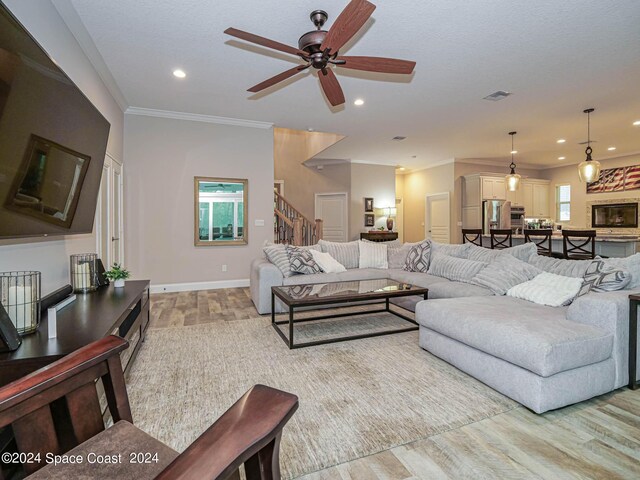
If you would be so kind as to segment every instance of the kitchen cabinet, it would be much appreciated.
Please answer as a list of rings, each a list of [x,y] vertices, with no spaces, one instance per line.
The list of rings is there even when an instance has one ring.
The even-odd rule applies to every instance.
[[[506,200],[506,190],[505,181],[504,177],[481,177],[482,185],[482,199],[485,200]]]
[[[547,218],[550,217],[549,206],[549,183],[533,183],[533,208],[531,211],[531,216],[536,217],[543,217]],[[529,216],[529,212],[525,210],[526,215]]]

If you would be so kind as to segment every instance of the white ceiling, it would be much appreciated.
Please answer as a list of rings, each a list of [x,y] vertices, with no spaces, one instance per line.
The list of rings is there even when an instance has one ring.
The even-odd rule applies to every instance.
[[[418,62],[413,77],[374,74],[335,69],[348,101],[344,107],[331,109],[322,95],[315,72],[308,72],[255,96],[245,89],[296,64],[296,58],[236,40],[223,34],[224,29],[231,26],[295,46],[300,35],[314,27],[307,17],[312,10],[321,8],[329,12],[329,27],[348,0],[237,0],[232,2],[203,0],[54,0],[54,4],[72,5],[124,97],[131,106],[272,122],[282,127],[334,132],[348,137],[320,155],[328,157],[420,168],[454,158],[506,159],[510,150],[509,130],[519,131],[515,138],[518,162],[547,166],[582,161],[584,147],[576,144],[586,139],[586,117],[581,110],[595,106],[591,127],[596,159],[640,151],[640,127],[632,127],[632,122],[640,119],[640,0],[433,0],[373,0],[378,6],[369,22],[341,54],[396,57]],[[481,98],[501,88],[514,94],[500,102],[488,102]],[[187,78],[179,81],[171,73],[176,67],[187,71]],[[360,108],[352,104],[358,96],[367,102]],[[390,141],[395,134],[409,137],[403,142]],[[555,142],[560,137],[568,139],[562,147]],[[605,149],[612,144],[618,148],[613,154]],[[83,37],[72,21],[70,27]]]

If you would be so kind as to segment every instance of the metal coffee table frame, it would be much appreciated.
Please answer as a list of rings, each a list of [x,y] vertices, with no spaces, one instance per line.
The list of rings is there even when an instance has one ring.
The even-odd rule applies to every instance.
[[[381,336],[418,330],[418,323],[411,318],[399,312],[390,309],[390,299],[395,298],[422,295],[424,300],[428,300],[428,289],[407,284],[402,284],[404,289],[396,290],[364,293],[347,296],[336,296],[324,298],[300,299],[294,299],[286,294],[281,287],[277,286],[271,288],[271,319],[273,327],[290,349],[300,348],[352,340]],[[294,324],[299,323],[319,320],[361,315],[373,313],[390,313],[412,324],[412,326],[398,329],[339,337],[322,340],[299,343],[294,343]],[[371,300],[382,300],[378,302],[369,302],[361,305],[380,305],[384,304],[384,308],[380,308],[361,312],[338,313],[295,319],[294,314],[297,309],[305,307],[332,305],[368,301]],[[289,308],[287,320],[276,321],[275,304],[276,296]],[[288,338],[279,326],[288,324],[289,336]],[[354,305],[342,305],[334,308],[350,308]]]

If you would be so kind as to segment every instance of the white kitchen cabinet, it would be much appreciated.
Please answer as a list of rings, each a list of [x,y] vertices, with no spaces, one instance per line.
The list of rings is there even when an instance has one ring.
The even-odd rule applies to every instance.
[[[525,210],[525,216],[528,217],[533,216],[534,207],[533,194],[533,184],[524,180],[521,184],[522,196],[522,204]]]
[[[496,199],[501,200],[506,200],[506,194],[505,181],[504,177],[481,177],[482,191],[482,200],[492,200]]]
[[[533,208],[531,216],[536,217],[550,217],[549,206],[549,183],[533,183]],[[525,211],[528,217],[529,213]]]

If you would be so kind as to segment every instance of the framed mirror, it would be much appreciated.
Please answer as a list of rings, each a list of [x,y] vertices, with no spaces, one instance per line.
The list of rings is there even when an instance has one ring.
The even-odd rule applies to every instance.
[[[242,179],[203,177],[194,177],[194,186],[195,219],[194,240],[195,246],[243,245],[248,244],[248,179]]]

